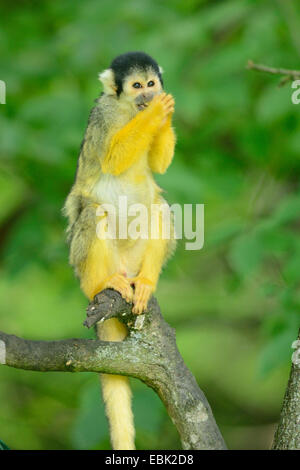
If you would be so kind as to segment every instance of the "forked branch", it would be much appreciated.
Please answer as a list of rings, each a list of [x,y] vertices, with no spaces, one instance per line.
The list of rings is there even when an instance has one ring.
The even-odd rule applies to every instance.
[[[155,391],[164,403],[171,418],[179,433],[184,449],[226,449],[225,444],[214,418],[210,407],[203,393],[197,384],[195,379],[184,363],[176,345],[175,332],[163,319],[157,302],[153,297],[150,301],[148,312],[138,316],[131,314],[131,305],[127,304],[116,291],[108,289],[95,296],[94,300],[88,307],[85,325],[90,327],[101,321],[114,317],[125,323],[129,331],[128,337],[123,342],[108,342],[96,340],[75,339],[56,341],[30,341],[0,332],[0,362],[9,366],[24,369],[42,371],[85,372],[101,372],[126,375],[140,379]]]

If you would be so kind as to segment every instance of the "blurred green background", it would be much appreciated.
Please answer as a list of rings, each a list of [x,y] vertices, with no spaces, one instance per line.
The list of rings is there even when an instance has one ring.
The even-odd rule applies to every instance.
[[[157,179],[166,191],[169,203],[205,203],[205,245],[201,251],[185,251],[183,241],[161,276],[157,294],[165,318],[176,330],[180,351],[206,394],[229,447],[233,449],[261,449],[270,447],[287,382],[294,339],[300,322],[300,245],[299,230],[300,190],[299,186],[300,106],[292,105],[290,84],[278,88],[279,78],[244,69],[248,59],[278,67],[299,68],[300,48],[300,10],[291,0],[273,1],[230,0],[226,1],[191,0],[181,1],[138,0],[36,1],[17,0],[12,3],[1,2],[0,58],[0,79],[7,83],[7,104],[0,106],[0,251],[0,329],[30,339],[93,338],[93,332],[82,327],[87,303],[69,265],[61,208],[73,181],[79,149],[90,109],[101,90],[97,75],[116,55],[131,50],[143,50],[153,56],[163,68],[166,88],[176,99],[175,125],[178,141],[175,159],[167,174]],[[0,438],[13,449],[109,449],[108,433],[99,391],[98,377],[94,374],[44,373],[15,370],[3,366],[0,370]],[[139,382],[132,380],[137,432],[137,447],[141,449],[180,449],[177,433],[156,395]]]

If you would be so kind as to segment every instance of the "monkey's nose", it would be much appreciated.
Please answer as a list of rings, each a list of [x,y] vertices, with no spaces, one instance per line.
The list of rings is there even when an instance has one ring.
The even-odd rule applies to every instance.
[[[152,100],[153,98],[153,93],[142,93],[143,100],[146,102],[148,102]]]

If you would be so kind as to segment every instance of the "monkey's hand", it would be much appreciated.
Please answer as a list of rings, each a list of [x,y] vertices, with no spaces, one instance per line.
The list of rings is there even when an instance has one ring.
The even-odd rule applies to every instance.
[[[125,171],[132,166],[139,157],[149,150],[154,137],[160,129],[162,121],[174,110],[174,100],[172,96],[164,93],[156,96],[145,110],[139,113],[122,128],[112,136],[107,153],[103,159],[101,167],[103,173],[109,173],[117,176]]]
[[[129,303],[131,303],[133,299],[133,292],[129,279],[122,275],[123,274],[116,273],[115,274],[105,280],[104,282],[101,290],[103,290],[107,288],[111,288],[119,292],[124,299]]]
[[[159,106],[162,105],[163,110],[163,114],[161,118],[160,123],[151,144],[148,161],[152,171],[160,174],[164,173],[170,164],[173,158],[176,139],[174,131],[172,128],[172,115],[174,111],[174,98],[170,95],[162,94],[157,97]]]
[[[175,102],[173,96],[170,94],[162,93],[158,95],[154,97],[154,98],[149,106],[150,110],[154,108],[158,110],[158,112],[160,112],[162,118],[161,125],[163,125],[166,121],[168,116],[174,112],[174,110]]]
[[[133,303],[134,305],[132,311],[135,314],[141,314],[147,309],[147,305],[150,298],[153,292],[153,283],[147,279],[139,276],[133,279],[135,288],[133,299]]]

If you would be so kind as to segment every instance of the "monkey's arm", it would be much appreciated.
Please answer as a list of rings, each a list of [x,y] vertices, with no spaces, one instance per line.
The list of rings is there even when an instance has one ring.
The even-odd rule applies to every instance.
[[[170,164],[174,155],[174,151],[176,140],[175,134],[171,126],[171,121],[172,117],[170,113],[165,123],[154,138],[150,148],[149,157],[149,164],[152,171],[161,174],[165,172]]]
[[[160,103],[156,103],[144,111],[140,112],[111,138],[108,151],[102,162],[102,169],[103,173],[109,173],[114,175],[118,175],[127,170],[144,152],[148,150],[152,141],[154,136],[157,132],[164,116],[164,111],[162,106]]]

